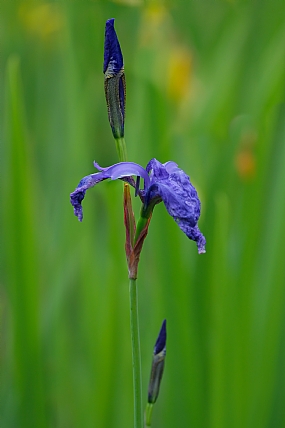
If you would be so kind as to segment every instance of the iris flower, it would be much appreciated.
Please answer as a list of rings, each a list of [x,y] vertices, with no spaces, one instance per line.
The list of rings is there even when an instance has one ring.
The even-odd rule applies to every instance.
[[[157,159],[151,159],[145,169],[138,164],[131,162],[121,162],[106,168],[102,168],[94,161],[94,166],[99,172],[84,177],[80,182],[75,190],[70,196],[71,203],[74,208],[74,213],[81,222],[83,218],[83,213],[81,204],[85,196],[86,190],[107,179],[115,180],[119,179],[127,182],[136,189],[136,193],[141,199],[143,204],[141,216],[149,219],[155,205],[163,201],[168,212],[188,238],[196,242],[199,253],[204,253],[206,241],[199,229],[197,223],[200,216],[200,201],[198,197],[197,192],[186,173],[178,167],[176,163],[171,161],[161,164]],[[140,189],[140,179],[143,179],[144,185]],[[132,177],[136,175],[136,180]]]

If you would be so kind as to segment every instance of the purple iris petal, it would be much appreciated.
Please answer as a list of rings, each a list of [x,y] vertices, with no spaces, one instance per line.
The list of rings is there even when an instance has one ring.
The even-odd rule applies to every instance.
[[[95,161],[94,160],[93,164],[95,168],[99,171],[105,171],[110,167],[102,167]]]
[[[174,162],[173,161],[169,161],[164,164],[163,165],[169,174],[174,173],[172,172],[177,172],[179,169],[178,165]]]
[[[113,18],[106,21],[105,34],[104,57],[103,72],[111,76],[112,75],[118,74],[123,67],[123,58],[120,46],[114,27],[114,18]]]
[[[83,178],[79,183],[75,191],[70,194],[70,201],[72,205],[74,208],[74,214],[78,217],[79,221],[82,221],[83,217],[83,212],[81,204],[85,196],[86,190],[94,186],[100,182],[110,177],[108,175],[105,171],[97,173],[93,174],[92,174]]]
[[[136,187],[133,179],[131,180],[133,175],[142,177],[145,182],[145,187],[149,187],[149,177],[146,171],[143,167],[138,164],[130,162],[123,162],[115,164],[107,168],[103,168],[99,166],[95,161],[94,165],[100,172],[84,177],[79,183],[77,187],[74,192],[70,196],[70,201],[74,209],[74,213],[78,218],[80,222],[83,218],[83,212],[81,204],[85,196],[86,190],[94,186],[103,180],[110,179],[114,180],[119,179],[129,182],[132,186]]]
[[[145,187],[148,187],[150,182],[149,177],[144,168],[138,164],[131,162],[121,162],[116,164],[115,164],[107,169],[106,171],[111,176],[109,177],[113,180],[129,176],[131,176],[135,175],[144,178],[145,182]]]

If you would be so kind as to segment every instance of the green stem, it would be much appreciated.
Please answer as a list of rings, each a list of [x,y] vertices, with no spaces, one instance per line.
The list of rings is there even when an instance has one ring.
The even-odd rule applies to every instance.
[[[145,422],[147,427],[150,427],[151,426],[152,412],[153,408],[153,404],[151,403],[147,403],[146,409],[145,412]]]
[[[129,289],[130,293],[130,316],[131,332],[132,348],[133,370],[133,376],[134,398],[134,428],[143,428],[142,396],[141,370],[140,345],[138,315],[137,285],[136,279],[130,279],[130,285]]]
[[[126,145],[124,137],[120,137],[122,138],[115,138],[116,147],[119,159],[120,162],[124,162],[127,161],[127,154]]]

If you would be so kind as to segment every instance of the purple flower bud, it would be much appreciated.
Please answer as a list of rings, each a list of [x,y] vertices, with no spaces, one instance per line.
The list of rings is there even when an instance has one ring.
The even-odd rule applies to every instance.
[[[148,403],[154,403],[157,399],[159,393],[160,385],[164,369],[165,358],[166,354],[166,320],[164,320],[158,337],[155,345],[152,364],[151,373],[148,390]]]
[[[105,33],[104,60],[103,71],[105,75],[105,93],[108,111],[108,115],[114,138],[118,139],[124,136],[124,128],[125,108],[126,92],[124,70],[123,58],[120,46],[114,27],[114,19],[110,19],[106,21]]]

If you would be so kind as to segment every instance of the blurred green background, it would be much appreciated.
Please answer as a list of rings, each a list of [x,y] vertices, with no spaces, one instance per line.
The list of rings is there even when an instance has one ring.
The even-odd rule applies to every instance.
[[[153,348],[163,317],[168,321],[168,340],[166,366],[160,395],[153,412],[153,428],[262,428],[285,427],[285,271],[284,255],[285,225],[285,0],[180,0],[158,1],[129,0],[113,1],[26,1],[1,1],[0,28],[0,138],[1,204],[0,245],[0,426],[4,428],[52,428],[131,427],[133,423],[132,379],[127,269],[124,252],[124,235],[121,182],[105,182],[90,190],[84,203],[84,221],[80,224],[74,216],[68,197],[82,177],[93,172],[93,159],[104,167],[118,161],[105,107],[102,69],[105,19],[113,17],[124,56],[127,87],[126,138],[129,160],[145,165],[154,156],[162,162],[173,160],[189,174],[201,197],[202,213],[199,225],[207,240],[207,254],[198,256],[196,246],[181,232],[162,204],[156,207],[142,254],[138,279],[144,397],[146,397]],[[139,214],[139,203],[136,199],[135,210]]]

